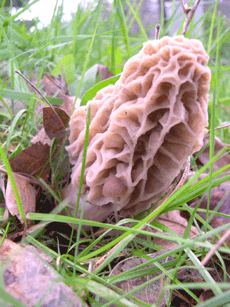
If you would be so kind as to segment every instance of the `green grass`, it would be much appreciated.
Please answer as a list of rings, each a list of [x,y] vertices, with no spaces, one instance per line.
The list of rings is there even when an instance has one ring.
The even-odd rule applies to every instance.
[[[61,199],[61,186],[58,187],[57,177],[52,177],[57,193],[52,190],[52,186],[40,180],[46,191],[46,197],[58,205],[49,213],[31,213],[26,217],[32,221],[67,223],[73,226],[68,237],[59,228],[59,239],[65,239],[67,243],[66,252],[61,254],[61,243],[52,239],[51,245],[49,236],[45,235],[45,225],[33,233],[25,236],[25,242],[38,247],[53,258],[54,262],[59,258],[60,266],[54,266],[67,284],[77,291],[76,284],[87,292],[96,294],[87,296],[93,306],[108,306],[113,303],[117,306],[151,306],[133,297],[133,293],[147,285],[151,280],[126,293],[116,287],[116,282],[157,273],[155,279],[168,278],[163,288],[171,290],[181,289],[200,306],[222,306],[229,303],[229,286],[225,281],[228,274],[223,257],[229,257],[229,249],[225,243],[217,250],[216,255],[225,277],[224,282],[215,282],[208,268],[200,269],[200,260],[214,245],[213,237],[220,238],[220,232],[229,228],[229,223],[213,230],[209,223],[210,215],[230,216],[209,209],[212,188],[230,179],[230,175],[226,173],[229,165],[213,172],[212,165],[218,157],[214,157],[214,136],[218,136],[224,143],[230,144],[229,128],[214,129],[229,123],[230,107],[229,48],[229,24],[219,12],[217,0],[201,17],[201,22],[204,27],[203,32],[192,23],[186,36],[202,40],[210,56],[209,66],[212,72],[211,88],[209,99],[210,159],[208,163],[197,171],[193,178],[176,191],[154,211],[149,210],[144,217],[140,214],[132,219],[124,219],[115,225],[111,223],[102,223],[83,220],[83,213],[80,218],[76,218],[84,172],[87,147],[87,134],[84,149],[84,155],[78,201],[74,216],[66,216],[60,213],[66,205]],[[68,23],[61,23],[62,8],[55,7],[50,25],[38,30],[38,19],[29,24],[15,20],[21,12],[30,9],[28,5],[12,17],[6,8],[0,8],[0,107],[0,153],[1,159],[9,175],[16,197],[21,216],[25,219],[22,205],[8,160],[10,147],[12,157],[29,146],[32,138],[42,126],[41,117],[37,112],[40,101],[21,77],[13,72],[18,69],[44,93],[43,74],[58,74],[63,69],[68,75],[68,86],[70,95],[82,98],[81,104],[85,105],[99,89],[117,80],[117,76],[99,83],[96,75],[95,64],[107,65],[114,74],[118,75],[121,71],[121,67],[129,57],[137,53],[147,39],[147,31],[155,25],[145,29],[139,13],[140,1],[123,1],[117,0],[110,6],[104,1],[92,2],[86,9],[80,4],[74,18]],[[191,217],[184,237],[179,236],[164,225],[157,221],[151,222],[154,217],[174,209],[190,212]],[[129,257],[136,256],[147,259],[146,263],[115,276],[108,276],[114,264],[125,251]],[[190,267],[200,271],[204,279],[204,283],[181,283],[177,278],[177,272],[184,267]],[[167,251],[153,259],[146,256],[161,248],[153,242],[153,238],[165,238],[164,232],[169,234],[167,241],[178,243],[178,247]],[[174,9],[167,23],[163,25],[163,15],[160,16],[162,27],[160,37],[166,35],[178,17],[178,8],[173,0]],[[198,196],[209,194],[207,210],[189,207],[187,203]],[[212,289],[214,297],[203,303],[193,289]],[[88,272],[89,260],[97,260],[110,251],[102,266],[98,267],[95,272]],[[15,218],[10,217],[9,222],[1,228],[2,240],[15,229]],[[84,231],[80,232],[83,225],[106,230],[97,236],[92,232],[88,239]],[[23,305],[14,299],[2,289],[0,298],[17,306]],[[191,226],[194,221],[201,234],[194,239],[188,237]],[[58,105],[63,101],[55,96],[47,97],[50,103]],[[138,35],[133,35],[131,29],[134,22],[138,23],[140,31]],[[54,169],[56,175],[63,159],[63,150]],[[204,172],[209,172],[209,176],[196,183],[196,179]],[[206,220],[202,219],[197,213],[206,211]],[[162,234],[152,233],[151,228],[161,230]],[[169,256],[174,256],[174,260],[163,262]],[[78,232],[74,236],[74,225],[78,225]],[[120,235],[114,238],[114,230],[118,230]],[[80,274],[87,274],[90,278],[82,278]],[[100,303],[100,298],[104,298],[107,303]],[[149,225],[148,229],[142,230],[143,225]],[[150,269],[146,269],[145,265],[152,265]],[[126,227],[129,221],[132,226]],[[0,193],[0,201],[4,198]],[[197,220],[204,226],[199,226]],[[112,250],[119,243],[117,248]]]

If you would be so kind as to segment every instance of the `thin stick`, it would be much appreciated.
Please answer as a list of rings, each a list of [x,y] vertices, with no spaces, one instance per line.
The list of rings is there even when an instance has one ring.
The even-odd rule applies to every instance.
[[[158,40],[159,39],[160,31],[160,24],[157,24],[155,28],[155,40]]]
[[[186,5],[188,4],[184,4],[183,0],[181,0],[182,7],[185,14],[186,15],[190,14],[188,13],[191,12],[191,8]]]
[[[35,85],[24,76],[19,70],[15,70],[15,73],[19,74],[27,83],[29,83],[32,88],[41,96],[52,109],[56,115],[61,124],[64,129],[65,127],[62,121],[57,113],[55,109],[41,92],[37,89]]]
[[[229,127],[230,125],[230,124],[228,124],[218,127],[216,127],[215,130],[223,129]],[[210,130],[209,129],[209,131],[210,131]]]
[[[195,12],[201,0],[197,0],[192,8],[188,8],[184,6],[183,0],[181,0],[182,6],[186,16],[186,21],[185,23],[181,34],[184,35],[187,31],[188,27]]]
[[[217,243],[206,255],[201,263],[204,267],[206,265],[204,264],[208,264],[207,263],[211,258],[217,250],[224,242],[230,235],[230,229],[228,229],[224,234],[223,236]]]

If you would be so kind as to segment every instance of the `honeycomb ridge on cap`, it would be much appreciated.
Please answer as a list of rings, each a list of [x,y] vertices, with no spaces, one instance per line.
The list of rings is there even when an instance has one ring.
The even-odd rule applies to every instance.
[[[82,193],[88,192],[87,201],[95,205],[101,206],[113,202],[113,198],[103,196],[102,191],[103,186],[109,176],[113,175],[122,180],[127,187],[127,192],[116,200],[119,209],[124,208],[123,212],[136,213],[145,209],[155,200],[163,195],[185,164],[189,156],[201,148],[208,123],[208,94],[211,75],[210,70],[206,65],[209,58],[202,44],[199,40],[185,38],[181,36],[173,37],[164,37],[159,40],[145,42],[138,54],[130,58],[125,65],[120,78],[115,85],[110,85],[99,91],[93,99],[85,106],[79,107],[73,114],[70,121],[70,145],[66,147],[72,164],[74,164],[72,174],[72,185],[78,189],[80,180],[85,134],[87,110],[89,105],[91,109],[91,117],[86,165]]]

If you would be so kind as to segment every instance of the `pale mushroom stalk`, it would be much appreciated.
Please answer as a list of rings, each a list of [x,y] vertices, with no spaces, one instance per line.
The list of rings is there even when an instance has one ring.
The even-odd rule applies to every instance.
[[[114,214],[116,223],[120,222],[119,221],[118,212],[117,207],[116,198],[113,198],[114,204]]]

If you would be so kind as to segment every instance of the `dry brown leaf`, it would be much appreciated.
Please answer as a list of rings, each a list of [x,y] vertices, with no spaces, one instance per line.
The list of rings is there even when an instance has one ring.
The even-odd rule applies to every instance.
[[[48,162],[50,155],[50,138],[56,137],[57,138],[63,138],[65,134],[64,126],[68,123],[69,117],[64,111],[59,108],[55,108],[57,115],[53,110],[52,108],[48,107],[43,109],[44,123],[44,129],[42,129],[32,141],[33,144],[24,150],[19,154],[9,161],[14,172],[18,172],[34,176],[39,175],[47,183],[49,178],[50,172],[50,166]],[[57,120],[58,115],[59,117]]]
[[[48,266],[49,258],[42,252],[29,245],[23,248],[9,240],[5,240],[0,250],[0,255],[2,262],[3,273],[5,286],[5,290],[17,299],[27,306],[32,307],[41,302],[41,306],[68,306],[75,307],[88,306],[66,285],[60,281],[60,277],[52,268]]]
[[[188,224],[187,220],[180,215],[180,211],[178,210],[174,210],[160,216],[157,220],[157,222],[161,223],[170,229],[176,234],[180,236],[183,236],[185,231]],[[153,242],[156,244],[161,246],[170,250],[174,249],[178,247],[178,244],[174,242],[169,241],[166,239],[154,238]],[[199,234],[198,233],[197,229],[193,226],[192,225],[190,232],[189,237],[194,237]],[[154,231],[155,233],[160,234],[162,235],[162,231]],[[165,237],[169,235],[164,233]]]
[[[167,277],[165,277],[146,286],[136,292],[132,295],[136,298],[149,304],[155,304],[158,300],[159,297],[162,293],[163,289],[163,285]],[[130,257],[118,263],[114,268],[110,274],[110,276],[115,276],[134,268],[139,265],[148,261],[143,258],[134,257]],[[120,288],[126,293],[135,288],[139,286],[160,274],[158,273],[153,275],[154,274],[145,276],[131,279],[115,283],[116,286]],[[170,295],[170,290],[166,290],[163,294],[159,306],[166,306]],[[166,251],[159,251],[150,255],[147,255],[151,258],[154,258],[160,255]],[[173,257],[168,257],[170,258],[163,259],[161,263],[164,263],[173,259]],[[154,263],[144,267],[142,269],[152,268],[154,267]],[[115,305],[110,305],[113,306]]]
[[[222,205],[219,207],[218,212],[230,215],[230,182],[228,181],[216,187],[211,190],[211,194],[210,198],[209,207],[210,210],[214,211],[217,206],[222,202]],[[216,228],[230,222],[229,218],[217,215],[215,215],[209,223],[210,227]],[[215,171],[229,164],[230,164],[230,155],[226,153],[226,154],[213,163],[213,171]],[[204,165],[210,161],[209,152],[209,144],[201,153],[198,158],[199,162]],[[215,136],[214,149],[214,155],[224,148],[224,144]],[[199,206],[200,209],[207,209],[207,204],[209,196],[206,194],[201,202]],[[197,197],[189,203],[192,208],[195,208],[200,200],[200,197]],[[210,136],[209,135],[204,138],[204,148],[208,144],[210,140]],[[206,213],[198,212],[196,213],[201,216],[206,221]],[[205,178],[208,174],[202,174],[199,179]],[[225,241],[229,247],[230,245],[230,240]]]
[[[215,209],[219,204],[218,212],[230,215],[230,182],[227,181],[214,188],[211,191],[209,206],[209,210],[215,211]],[[213,171],[217,171],[218,169],[230,164],[230,155],[226,153],[220,157],[217,161],[213,163]],[[217,215],[216,214],[208,224],[214,228],[216,228],[230,222],[229,218]],[[198,158],[198,162],[204,165],[210,161],[209,152],[209,144],[201,153]],[[220,150],[224,149],[224,145],[221,140],[215,137],[214,148],[214,155],[216,155]],[[200,209],[207,209],[207,203],[209,197],[207,193],[206,193],[203,198],[199,206]],[[193,199],[189,204],[194,209],[200,201],[200,197],[196,197],[198,198]],[[209,135],[204,138],[204,148],[208,144],[210,140],[210,136]],[[197,212],[197,214],[201,216],[206,221],[206,213]],[[199,177],[199,181],[209,175],[203,174]],[[230,246],[230,239],[225,242]]]
[[[44,75],[45,87],[45,88],[47,95],[52,97],[54,95],[59,91],[60,91],[57,97],[61,98],[65,99],[64,100],[60,107],[63,110],[70,116],[72,112],[73,106],[75,100],[75,96],[69,96],[68,93],[68,89],[66,83],[61,78],[61,76],[57,77],[57,78],[53,76],[46,74]],[[105,78],[100,80],[103,80],[109,77],[111,73],[108,72],[108,67],[104,66],[103,65],[98,65],[98,74],[100,72],[102,73],[101,77]],[[79,107],[81,101],[78,97],[76,102],[75,107]],[[101,68],[99,68],[99,66],[101,66]]]
[[[202,302],[204,302],[210,299],[215,296],[213,292],[210,290],[207,290],[203,291],[199,298],[201,301]]]
[[[40,142],[33,144],[24,150],[19,154],[10,160],[10,164],[13,171],[14,172],[18,172],[31,175],[34,176],[38,175],[40,172],[40,177],[45,181],[47,182],[49,177],[50,170],[50,166],[46,163],[49,159],[50,153],[50,146],[46,144],[43,144]]]
[[[108,66],[105,66],[101,64],[98,64],[98,66],[97,77],[100,73],[100,80],[102,81],[106,79],[110,78],[114,75],[110,72],[109,71]]]
[[[183,268],[183,267],[178,271],[177,278],[178,280],[183,283],[189,283],[187,282],[195,283],[204,282],[204,280],[202,276],[199,271],[199,270],[191,268]]]
[[[13,173],[13,174],[18,191],[21,200],[25,215],[30,212],[35,212],[36,202],[36,192],[35,190],[29,182],[29,179],[23,176],[16,173]],[[24,221],[22,218],[19,213],[18,207],[14,192],[10,181],[8,176],[6,190],[3,185],[0,186],[3,192],[5,199],[5,203],[7,208],[11,214],[13,216],[17,216],[21,223],[22,223],[23,225]]]
[[[31,143],[31,144],[35,144],[40,142],[44,145],[46,144],[50,146],[51,145],[51,141],[49,137],[47,135],[44,128],[42,128],[37,134],[37,135],[32,138]]]
[[[44,76],[45,88],[46,94],[51,97],[53,96],[59,91],[58,95],[56,96],[59,98],[64,98],[65,95],[68,94],[68,90],[65,81],[64,82],[61,78],[61,76],[55,77],[48,74],[45,74]]]
[[[208,144],[210,140],[210,135],[206,135],[204,139],[204,148],[207,144],[207,146],[202,152],[199,156],[198,159],[201,164],[204,165],[208,163],[210,159],[209,152],[209,148],[210,148]],[[221,156],[218,160],[213,163],[213,171],[215,171],[225,166],[226,165],[230,164],[230,155],[226,153],[225,155]],[[215,137],[214,144],[214,155],[217,155],[219,151],[223,149],[225,147],[224,145],[219,138]]]
[[[214,211],[217,205],[224,199],[223,203],[218,210],[219,213],[223,213],[229,215],[230,215],[230,183],[226,182],[225,184],[220,184],[222,185],[218,186],[211,190],[211,195],[209,205],[209,210]],[[224,224],[229,223],[229,218],[223,216],[215,215],[212,219],[209,224],[211,227],[216,228],[223,225]],[[208,195],[206,194],[201,202],[199,206],[200,209],[207,209]],[[200,200],[200,198],[196,198],[190,203],[190,207],[195,208],[198,203]],[[205,220],[206,220],[206,212],[198,212],[196,213],[200,216]]]
[[[64,97],[64,101],[61,105],[60,108],[64,110],[68,116],[71,116],[72,112],[75,99],[75,96],[71,96],[65,95]],[[77,98],[74,108],[74,110],[80,106],[81,99]]]
[[[65,111],[57,107],[54,107],[56,114],[53,109],[54,108],[49,107],[45,107],[44,109],[43,107],[43,125],[46,133],[50,139],[57,138],[55,139],[60,139],[64,138],[65,134],[65,129],[64,129],[67,124],[69,120],[69,116],[67,115]]]

